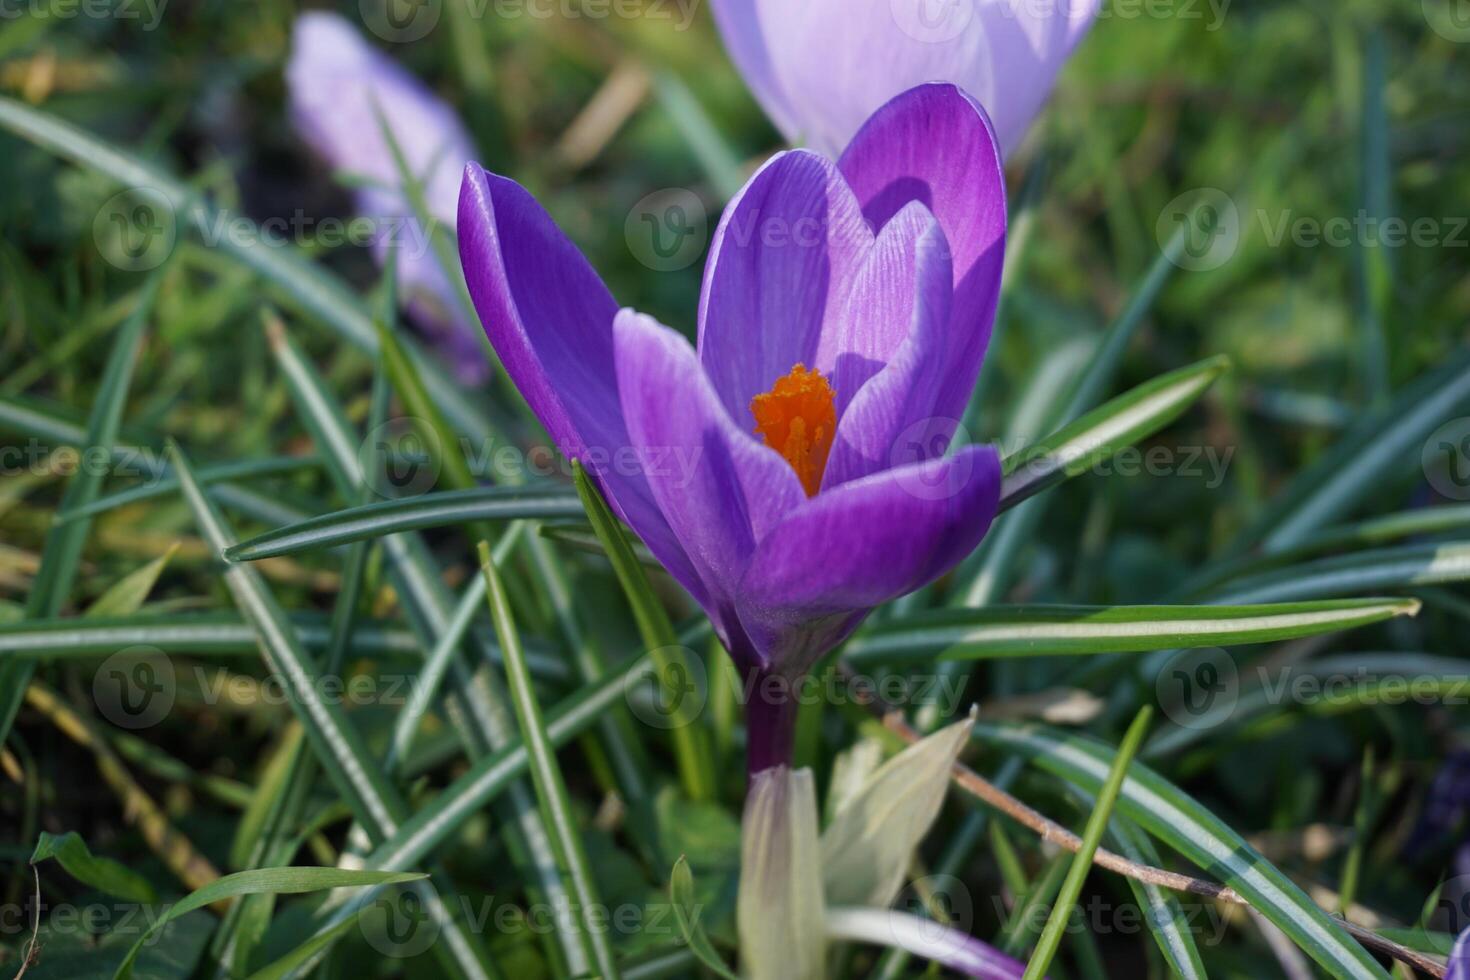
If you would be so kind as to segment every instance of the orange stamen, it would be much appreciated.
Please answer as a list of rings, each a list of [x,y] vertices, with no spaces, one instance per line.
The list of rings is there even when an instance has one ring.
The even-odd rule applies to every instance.
[[[793,467],[808,497],[815,496],[820,486],[836,429],[835,393],[826,379],[818,371],[808,371],[802,363],[797,363],[788,374],[776,380],[770,390],[753,398],[749,406],[757,422],[755,431]]]

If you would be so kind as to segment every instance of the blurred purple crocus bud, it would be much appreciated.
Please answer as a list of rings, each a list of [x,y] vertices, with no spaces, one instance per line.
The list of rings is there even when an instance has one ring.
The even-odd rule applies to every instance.
[[[926,82],[949,82],[970,93],[985,107],[1006,155],[1016,148],[1049,93],[1061,67],[1097,15],[1101,0],[801,0],[713,0],[713,11],[729,53],[771,119],[790,140],[835,157],[874,111],[899,93]]]
[[[321,159],[353,181],[356,210],[373,223],[370,246],[379,264],[386,264],[391,253],[404,303],[415,323],[428,333],[462,381],[479,382],[488,375],[489,365],[480,348],[479,325],[467,316],[455,284],[447,279],[431,243],[432,228],[422,227],[402,186],[399,166],[384,129],[390,132],[410,171],[422,185],[429,216],[452,231],[456,224],[460,183],[465,164],[476,155],[469,135],[456,113],[408,71],[368,43],[351,24],[338,15],[320,11],[303,13],[295,22],[292,51],[285,73],[293,128]]]

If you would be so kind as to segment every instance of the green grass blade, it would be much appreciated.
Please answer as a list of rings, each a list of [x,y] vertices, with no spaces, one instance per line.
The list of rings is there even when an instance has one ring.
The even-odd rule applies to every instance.
[[[1279,928],[1329,973],[1344,980],[1388,980],[1388,974],[1294,883],[1205,807],[1141,763],[1134,763],[1122,787],[1117,811],[1243,896],[1254,908]],[[976,726],[973,737],[981,742],[1025,757],[1036,766],[1091,793],[1099,793],[1114,755],[1109,747],[1085,736],[1066,734],[1037,725],[1005,726],[980,722]]]
[[[945,610],[882,624],[850,642],[844,656],[852,664],[919,662],[936,659],[981,659],[1051,655],[1082,655],[1266,643],[1352,628],[1418,612],[1419,602],[1412,599],[1353,599],[1260,605],[1154,606],[993,606],[982,609]]]
[[[408,815],[407,803],[381,772],[339,703],[319,696],[314,685],[315,672],[286,616],[255,570],[246,564],[224,564],[223,577],[239,610],[257,631],[266,663],[291,693],[290,705],[302,727],[321,767],[373,841],[380,841],[393,833]],[[170,447],[186,500],[204,537],[220,555],[234,542],[234,534],[193,476],[191,468],[177,446]],[[480,954],[435,890],[424,885],[420,890],[430,914],[435,916],[446,940],[440,955],[452,957],[459,971],[474,978],[487,975]]]
[[[1408,475],[1421,465],[1419,453],[1424,442],[1434,429],[1470,404],[1470,348],[1450,358],[1449,362],[1409,384],[1387,404],[1369,412],[1329,450],[1296,476],[1286,490],[1277,496],[1252,526],[1237,536],[1231,558],[1258,544],[1266,552],[1279,552],[1294,547],[1331,522],[1341,520],[1371,494],[1380,489],[1389,475],[1398,472]]]
[[[177,541],[160,557],[135,570],[116,583],[90,604],[83,616],[89,619],[104,617],[124,617],[136,613],[146,601],[158,579],[178,549]]]
[[[1428,538],[1443,536],[1465,537],[1470,530],[1470,504],[1425,507],[1378,516],[1355,523],[1330,527],[1310,535],[1291,548],[1263,556],[1252,556],[1212,563],[1202,574],[1196,576],[1179,591],[1182,598],[1205,597],[1230,580],[1274,570],[1330,551],[1359,549],[1388,544],[1407,538]]]
[[[1053,428],[1079,416],[1098,400],[1112,381],[1125,351],[1164,287],[1178,268],[1177,259],[1184,245],[1184,226],[1180,226],[1136,286],[1126,307],[1105,332],[1097,350],[1069,394],[1061,410],[1048,428]],[[1031,505],[1020,509],[997,524],[973,569],[967,569],[954,594],[953,604],[974,607],[992,603],[1003,593],[1010,576],[1010,569],[1022,546],[1033,538],[1044,512],[1044,505]]]
[[[159,930],[178,917],[222,900],[252,894],[296,894],[334,889],[409,882],[424,879],[423,874],[346,870],[331,868],[273,868],[238,873],[225,876],[172,904],[144,930],[114,974],[114,980],[128,980],[132,975],[133,964],[140,953]]]
[[[410,750],[420,724],[437,697],[440,687],[476,613],[482,609],[485,601],[485,584],[483,576],[476,576],[466,587],[460,598],[448,627],[427,657],[408,701],[396,718],[384,767],[391,773]],[[519,537],[519,525],[514,525],[496,545],[494,559],[497,565],[502,564]]]
[[[1462,582],[1470,578],[1470,543],[1453,544],[1414,545],[1361,552],[1321,559],[1227,582],[1220,586],[1213,597],[1219,602],[1244,603],[1285,601],[1320,596],[1382,591],[1420,586]]]
[[[682,786],[691,799],[699,801],[715,799],[714,770],[707,734],[692,713],[688,698],[684,697],[681,684],[692,676],[684,660],[685,652],[679,645],[667,613],[650,587],[645,570],[638,561],[619,523],[580,464],[574,463],[574,478],[582,504],[631,606],[642,638],[658,666],[659,683],[664,691],[674,693],[666,703],[675,705],[669,721]]]
[[[489,521],[556,519],[583,516],[582,506],[574,495],[559,487],[477,487],[472,489],[436,492],[393,500],[380,501],[319,516],[261,534],[232,548],[226,556],[231,561],[252,561],[331,548],[357,541],[368,540],[403,532]]]
[[[346,421],[344,410],[280,323],[268,318],[265,326],[272,351],[282,369],[304,425],[308,427],[343,498],[357,501],[369,486],[370,474],[365,470],[357,438]],[[390,577],[422,652],[432,651],[450,626],[455,601],[431,552],[417,533],[407,532],[381,538]],[[450,717],[470,759],[476,760],[514,739],[514,719],[496,679],[487,671],[476,672],[460,657],[450,663],[449,690],[453,699]],[[555,904],[569,901],[539,820],[530,788],[522,784],[512,786],[497,809],[504,822],[500,832],[513,859],[529,868],[525,876],[533,889],[533,900]],[[488,663],[501,659],[494,644],[471,631],[465,651]],[[547,945],[547,954],[555,961],[562,955],[570,972],[577,973],[587,966],[579,948]]]
[[[146,326],[151,314],[167,263],[151,274],[131,315],[121,326],[110,353],[89,416],[81,450],[85,455],[98,449],[111,454],[118,436],[122,414]],[[72,588],[91,523],[85,521],[52,527],[46,534],[40,561],[25,608],[27,618],[55,618],[63,609]],[[0,664],[0,745],[6,741],[35,668],[34,662],[16,658]],[[81,466],[66,488],[60,506],[62,510],[84,506],[97,498],[106,475],[105,468]]]
[[[699,919],[699,907],[695,896],[693,875],[686,857],[681,856],[673,867],[670,883],[670,897],[682,936],[689,949],[706,968],[725,980],[738,980],[711,944]]]
[[[1206,980],[1207,975],[1188,915],[1175,894],[1151,883],[1147,883],[1130,877],[1126,879],[1138,905],[1145,913],[1143,918],[1174,975],[1183,980]],[[1109,827],[1109,841],[1115,851],[1131,861],[1153,867],[1161,866],[1162,861],[1150,839],[1127,819],[1115,816]]]
[[[292,694],[291,703],[321,763],[339,793],[359,817],[381,835],[390,832],[406,814],[406,805],[378,768],[357,731],[347,719],[340,704],[315,696],[315,669],[283,611],[253,568],[245,564],[224,565],[223,578],[239,610],[259,634],[261,651],[270,669],[285,682]],[[191,466],[176,447],[172,456],[187,501],[202,534],[211,547],[222,553],[233,543],[233,533],[192,475]]]
[[[159,193],[172,210],[174,222],[181,218],[209,244],[266,279],[299,307],[348,342],[368,353],[376,352],[376,339],[367,307],[344,282],[308,261],[297,249],[280,247],[240,214],[229,214],[232,234],[214,234],[224,219],[189,187],[163,171],[53,115],[8,98],[0,97],[0,127],[77,165],[105,175],[124,187],[147,188]],[[485,416],[446,374],[415,349],[414,355],[437,402],[461,430],[487,436],[494,430]]]
[[[1000,499],[1002,511],[1048,488],[1084,472],[1118,451],[1141,441],[1174,421],[1229,369],[1229,360],[1223,357],[1214,357],[1154,379],[1086,414],[1038,444],[1006,458]]]
[[[319,957],[334,943],[358,925],[355,919],[347,919],[327,931],[319,933],[270,964],[250,974],[247,980],[283,980],[294,975],[297,971],[306,968]]]
[[[195,475],[201,484],[211,486],[228,481],[294,474],[319,467],[322,463],[316,456],[284,456],[261,459],[253,459],[199,467]],[[147,500],[176,494],[180,487],[175,475],[159,475],[138,486],[100,497],[89,504],[75,509],[57,512],[56,523],[67,523],[81,518],[92,517],[118,508]]]
[[[1057,899],[1052,908],[1036,948],[1027,965],[1023,980],[1040,980],[1045,974],[1060,945],[1061,940],[1091,867],[1094,856],[1106,830],[1129,767],[1147,730],[1152,713],[1151,707],[1145,705],[1134,719],[1116,753],[1083,833],[1081,846],[1074,856]]]
[[[606,932],[598,924],[597,913],[601,906],[561,770],[548,736],[544,720],[521,649],[517,628],[487,542],[481,542],[479,548],[489,607],[506,660],[507,680],[530,761],[531,773],[546,827],[560,866],[564,867],[576,902],[579,938],[600,976],[608,980],[618,980],[617,963]],[[571,923],[573,916],[558,921]]]
[[[1389,156],[1389,127],[1385,104],[1385,57],[1383,37],[1374,30],[1367,38],[1362,84],[1363,102],[1360,123],[1360,187],[1361,213],[1374,223],[1382,222],[1392,214],[1391,190],[1392,172]],[[1387,399],[1390,388],[1390,351],[1385,334],[1385,321],[1392,302],[1392,266],[1385,243],[1359,235],[1357,250],[1358,313],[1360,321],[1360,361],[1365,390],[1373,403],[1381,403]]]
[[[89,887],[110,895],[141,904],[155,904],[159,899],[150,882],[126,866],[109,858],[94,855],[78,833],[53,834],[42,831],[29,861],[33,865],[47,859],[55,859],[71,876]]]
[[[745,183],[744,169],[739,157],[725,139],[693,93],[680,77],[668,70],[654,69],[653,74],[653,90],[661,105],[675,123],[675,131],[683,136],[711,183],[724,200],[734,199]]]

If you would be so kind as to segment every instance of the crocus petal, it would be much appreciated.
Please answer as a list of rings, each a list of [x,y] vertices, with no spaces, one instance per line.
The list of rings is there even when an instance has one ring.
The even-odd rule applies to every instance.
[[[1445,980],[1470,980],[1470,927],[1459,934],[1448,960]]]
[[[335,14],[315,11],[302,14],[295,22],[291,57],[285,71],[291,119],[298,134],[327,164],[364,182],[354,193],[357,213],[375,222],[370,247],[379,265],[387,265],[391,254],[400,293],[415,322],[427,333],[463,382],[478,383],[488,376],[489,364],[480,351],[477,326],[466,316],[456,284],[449,281],[433,250],[429,229],[423,228],[401,187],[400,170],[382,130],[391,131],[410,171],[422,183],[429,215],[453,229],[456,219],[460,177],[465,163],[475,155],[470,137],[455,112],[409,72],[368,43],[348,21]]]
[[[1023,980],[1025,965],[991,946],[958,930],[937,924],[932,920],[889,909],[857,907],[835,907],[827,909],[825,923],[828,938],[836,941],[873,943],[900,949],[979,980]]]
[[[850,633],[869,609],[921,587],[948,571],[977,545],[986,532],[997,509],[1001,474],[999,458],[992,446],[968,446],[951,456],[887,470],[819,494],[794,510],[760,541],[741,584],[742,619],[758,652],[785,672],[796,676]]]
[[[292,119],[301,135],[328,164],[385,188],[399,188],[399,170],[383,131],[384,122],[405,158],[408,168],[423,184],[430,213],[452,226],[456,216],[460,175],[465,164],[475,156],[472,141],[453,109],[434,95],[422,82],[366,41],[352,25],[335,13],[306,12],[295,20],[292,55],[286,69]]]
[[[699,358],[724,404],[738,425],[749,431],[755,425],[748,403],[799,362],[811,367],[825,323],[839,317],[852,280],[874,238],[850,189],[831,161],[803,150],[777,155],[756,174],[726,210],[712,242],[701,300],[698,340]]]
[[[744,79],[773,122],[791,138],[799,129],[795,112],[783,89],[767,49],[759,12],[750,0],[735,2],[716,1],[713,6],[713,14],[726,47]]]
[[[600,479],[614,509],[629,523],[668,570],[702,603],[706,598],[700,579],[661,513],[641,467],[619,464],[617,455],[631,445],[618,392],[612,326],[619,307],[582,254],[527,191],[519,185],[473,164],[466,168],[459,213],[459,246],[467,283],[488,338],[515,384],[563,454],[583,461]]]
[[[617,316],[614,326],[618,386],[631,446],[641,460],[653,496],[712,598],[707,608],[726,641],[739,629],[738,618],[729,604],[757,542],[806,497],[794,471],[786,461],[734,424],[709,382],[691,346],[681,335],[649,318],[626,309]],[[726,642],[729,649],[743,648],[746,644]]]
[[[1015,0],[802,0],[713,0],[717,21],[731,56],[774,121],[789,138],[836,156],[868,116],[888,99],[911,87],[935,80],[955,83],[975,95],[990,110],[1007,152],[1015,148],[1048,94],[1063,63],[1096,17],[1101,0],[1067,0],[1061,3],[1028,3]]]
[[[861,203],[865,217],[875,227],[881,227],[913,200],[922,202],[937,218],[950,245],[955,285],[948,368],[935,399],[934,414],[960,419],[974,386],[989,338],[999,292],[1006,230],[1005,183],[997,145],[983,108],[972,98],[952,85],[923,85],[897,97],[873,115],[843,155],[838,165]]]
[[[916,462],[944,453],[949,439],[935,440],[930,431],[939,384],[947,371],[952,291],[952,275],[947,242],[935,218],[920,203],[913,202],[884,228],[852,293],[843,320],[854,337],[867,338],[872,350],[847,351],[837,360],[832,375],[839,400],[839,422],[824,478],[823,488],[830,488],[901,463]],[[921,436],[919,453],[895,445],[900,436],[907,439]]]

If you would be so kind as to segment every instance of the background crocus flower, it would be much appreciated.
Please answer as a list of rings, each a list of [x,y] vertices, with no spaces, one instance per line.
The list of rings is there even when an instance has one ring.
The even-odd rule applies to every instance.
[[[460,248],[468,284],[491,342],[512,378],[562,451],[596,472],[614,507],[708,613],[721,640],[747,671],[793,678],[851,633],[870,609],[942,576],[980,542],[997,508],[1001,466],[994,448],[969,446],[942,456],[970,395],[990,335],[1005,245],[1004,177],[993,133],[980,105],[953,85],[927,85],[898,96],[869,120],[837,163],[807,150],[781,153],[758,172],[729,206],[711,244],[699,310],[697,353],[681,335],[632,310],[620,309],[588,262],[523,187],[474,165],[467,168],[460,204]],[[750,707],[751,771],[781,762],[787,755],[791,706],[755,698]],[[696,460],[693,469],[671,465],[674,457]],[[627,465],[630,446],[641,464]]]
[[[1046,98],[1061,67],[1097,15],[1101,0],[801,0],[713,0],[714,13],[729,53],[771,119],[791,141],[833,154],[842,148],[872,111],[899,93],[923,82],[953,82],[979,99],[989,113],[1004,153],[1014,150]]]
[[[463,381],[484,380],[490,368],[481,352],[477,326],[464,314],[462,303],[434,253],[428,229],[421,226],[402,188],[399,167],[383,131],[385,123],[411,172],[422,185],[429,215],[452,231],[456,222],[460,179],[465,163],[476,156],[472,142],[458,115],[409,72],[371,45],[343,17],[327,12],[303,13],[295,23],[291,58],[285,71],[293,128],[325,162],[355,179],[354,197],[357,211],[378,223],[371,247],[380,264],[385,263],[391,249],[402,295],[416,323],[431,334]]]

